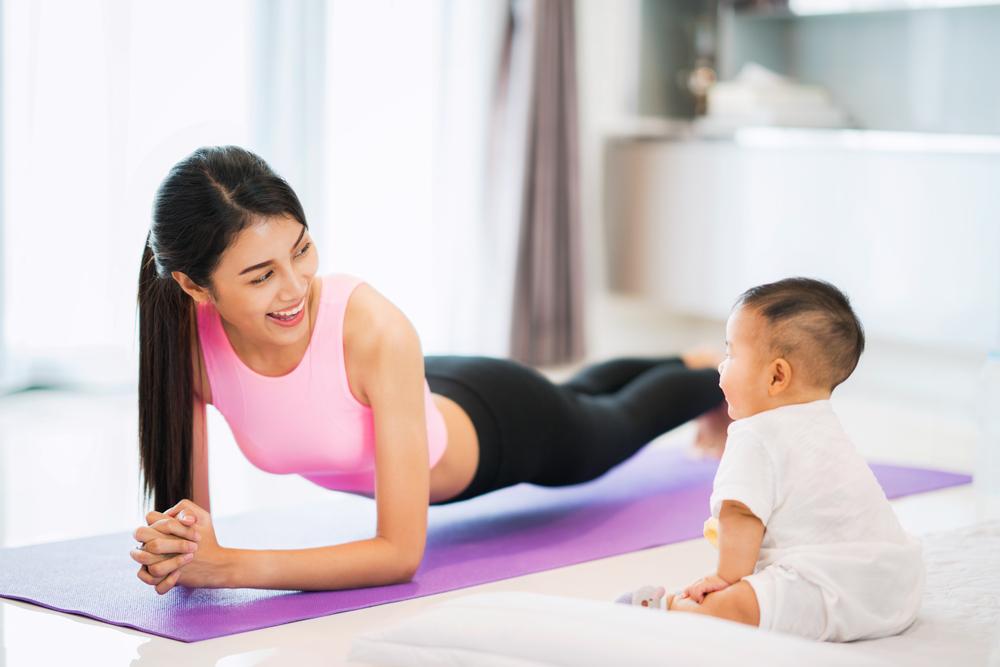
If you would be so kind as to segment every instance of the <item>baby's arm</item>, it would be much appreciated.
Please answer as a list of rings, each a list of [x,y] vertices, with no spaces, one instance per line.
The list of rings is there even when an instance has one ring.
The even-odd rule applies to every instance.
[[[759,554],[764,532],[764,524],[741,502],[725,499],[719,512],[719,557],[717,576],[730,584],[735,583],[744,577],[753,573]]]
[[[726,588],[753,572],[758,556],[765,526],[744,504],[737,501],[725,500],[719,511],[717,546],[719,550],[719,559],[716,573],[702,578],[685,588],[679,597],[682,599],[689,598],[698,604],[702,603],[706,595]]]
[[[702,614],[758,626],[760,617],[756,595],[749,583],[739,580],[753,572],[758,556],[764,532],[764,524],[744,504],[734,501],[723,501],[719,515],[719,561],[716,573],[705,577],[686,589],[682,595],[667,597],[666,606],[671,610]]]

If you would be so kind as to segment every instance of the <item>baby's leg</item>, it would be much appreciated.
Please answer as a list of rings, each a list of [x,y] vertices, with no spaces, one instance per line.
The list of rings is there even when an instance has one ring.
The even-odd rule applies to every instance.
[[[745,581],[740,581],[725,589],[707,595],[700,605],[689,598],[682,599],[674,595],[668,602],[668,606],[671,611],[682,611],[702,614],[755,626],[759,626],[760,612],[755,592],[751,586]]]

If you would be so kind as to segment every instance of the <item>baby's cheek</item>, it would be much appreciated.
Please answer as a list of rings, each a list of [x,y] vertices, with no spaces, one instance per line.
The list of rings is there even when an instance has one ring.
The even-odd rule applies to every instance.
[[[722,390],[725,397],[730,403],[733,395],[732,388],[731,372],[730,374],[726,368],[720,374],[720,378],[719,385]]]
[[[720,381],[720,386],[728,406],[728,414],[730,418],[735,420],[739,418],[738,414],[742,401],[737,387],[733,386],[733,379],[731,373]]]

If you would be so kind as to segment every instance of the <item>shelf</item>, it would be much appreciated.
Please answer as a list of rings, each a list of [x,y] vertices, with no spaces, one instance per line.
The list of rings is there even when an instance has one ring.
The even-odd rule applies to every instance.
[[[1000,0],[787,0],[787,2],[780,2],[757,7],[747,7],[731,6],[737,16],[749,18],[791,18],[830,15],[858,15],[885,12],[898,12],[926,10],[952,9],[991,6],[1000,6]]]
[[[603,127],[607,139],[622,141],[658,141],[715,143],[730,142],[742,147],[784,149],[809,149],[909,153],[959,154],[968,155],[1000,155],[1000,135],[978,134],[962,134],[829,128],[803,128],[768,126],[755,126],[735,127],[727,133],[701,131],[697,121],[652,117],[621,118]]]
[[[953,134],[841,129],[810,129],[767,127],[749,127],[736,130],[732,139],[739,146],[761,148],[788,148],[825,149],[905,153],[969,154],[1000,155],[1000,135]]]

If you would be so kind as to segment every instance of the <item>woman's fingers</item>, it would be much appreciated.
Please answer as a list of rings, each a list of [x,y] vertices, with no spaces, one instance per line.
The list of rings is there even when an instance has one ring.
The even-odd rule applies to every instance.
[[[177,569],[157,584],[154,586],[157,593],[161,595],[165,594],[176,585],[180,575],[180,570]]]
[[[150,528],[164,534],[172,535],[196,542],[200,537],[198,530],[191,521],[185,521],[163,515],[162,518],[155,519],[150,525],[137,529],[134,535],[139,541],[138,532],[144,528]],[[151,517],[151,513],[147,515],[147,522]]]
[[[153,586],[158,594],[163,595],[175,586],[180,576],[180,570],[176,569],[165,577],[156,577],[149,573],[145,566],[138,571],[138,578],[145,583]]]
[[[192,553],[197,550],[197,543],[188,540],[169,537],[150,527],[141,527],[134,532],[134,536],[137,541],[144,543],[143,550],[156,554],[173,554]]]
[[[163,578],[155,577],[150,574],[146,566],[143,566],[138,569],[137,576],[143,583],[150,585],[155,585],[161,582]]]
[[[172,514],[154,511],[151,511],[146,514],[146,521],[149,526],[160,520],[174,518],[174,515],[182,511],[178,508],[171,508]],[[187,512],[178,518],[186,527],[194,524],[196,520],[195,514]]]
[[[186,515],[196,515],[200,507],[192,501],[188,499],[183,499],[172,507],[166,510],[165,514],[169,516],[178,516],[182,511]]]
[[[180,570],[184,565],[192,560],[201,536],[196,526],[197,520],[194,509],[198,507],[186,499],[166,512],[149,511],[145,517],[148,525],[137,528],[133,534],[134,539],[142,543],[141,548],[131,549],[130,556],[142,566],[136,576],[145,583],[158,587],[158,592],[165,593],[176,584]]]
[[[195,531],[188,529],[180,530],[181,526],[175,520],[171,519],[170,522],[157,522],[150,526],[141,526],[133,532],[133,536],[137,541],[146,542],[155,539],[170,539],[194,543],[200,539],[200,535]]]
[[[147,570],[153,577],[162,579],[191,561],[195,554],[179,554],[150,565],[145,566]]]
[[[165,514],[179,519],[190,525],[188,517],[192,517],[196,521],[210,525],[211,521],[209,513],[189,499],[183,499],[174,506],[166,510]]]
[[[130,552],[130,557],[139,564],[147,566],[163,561],[173,556],[173,554],[163,555],[156,554],[142,549],[132,549]]]
[[[151,525],[157,521],[164,518],[170,518],[167,514],[153,510],[148,512],[145,517],[147,525]]]
[[[197,542],[200,538],[198,530],[193,524],[193,517],[190,517],[191,521],[187,521],[166,517],[153,523],[150,527],[164,533],[173,535]]]

